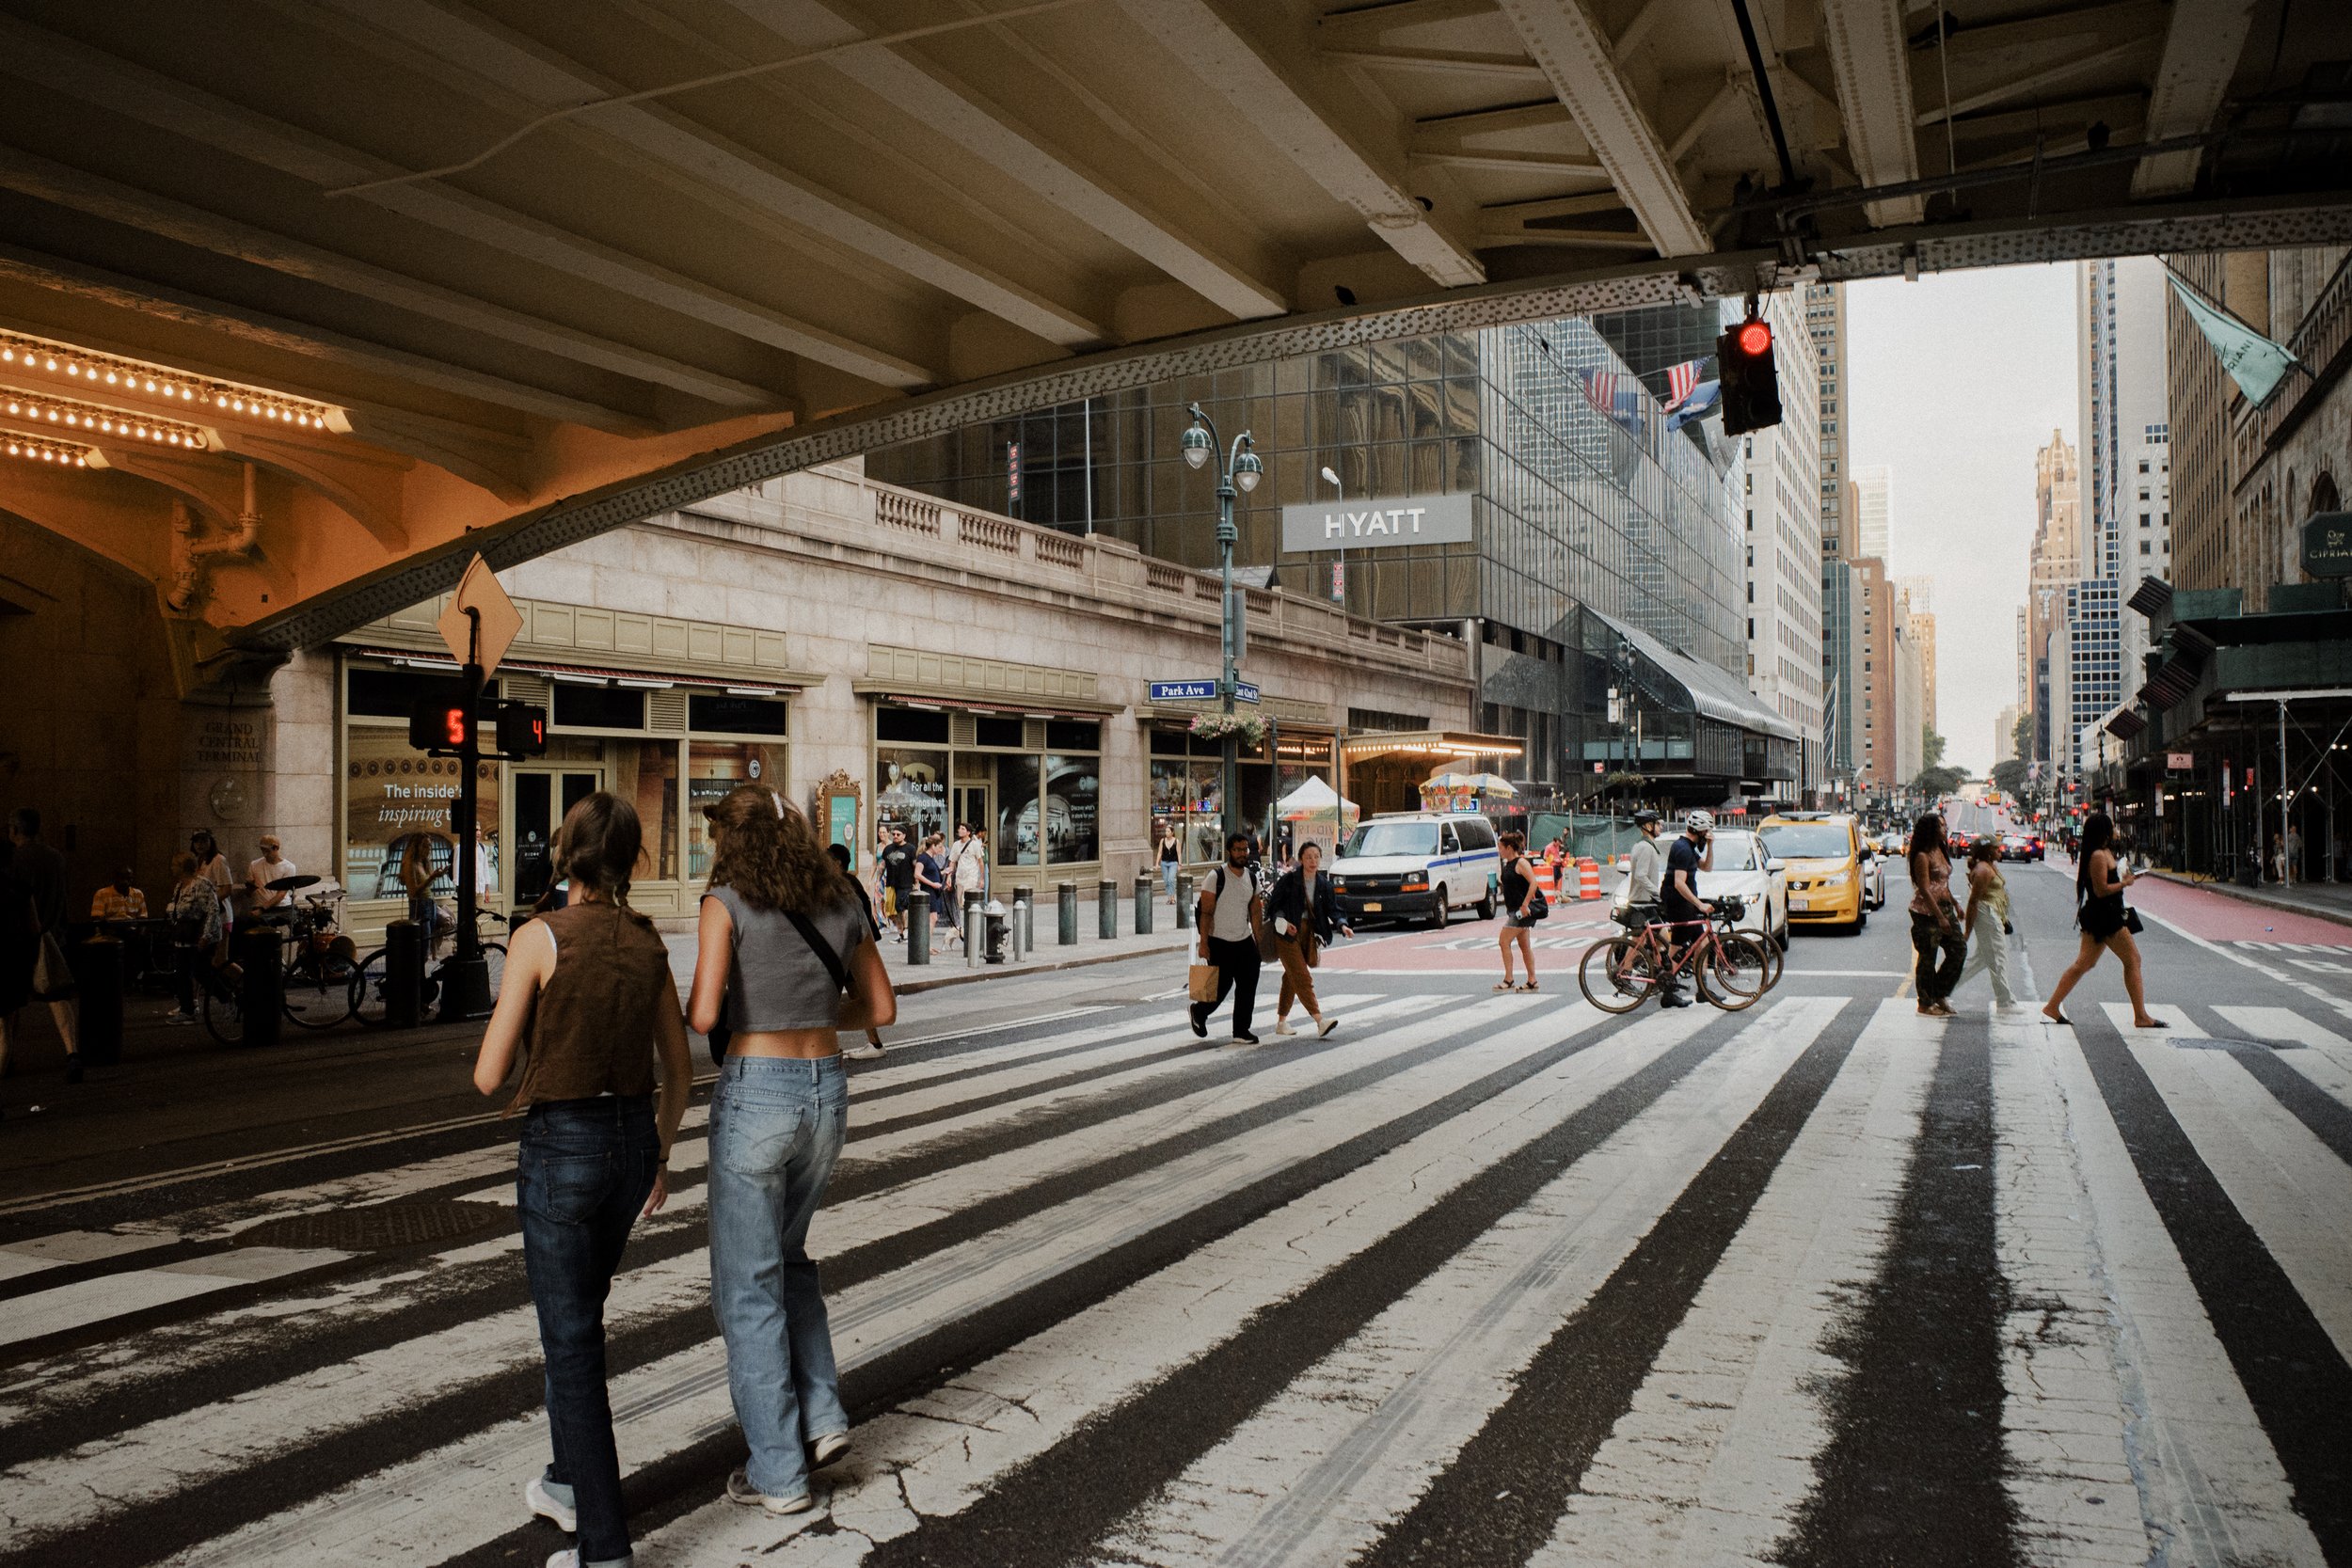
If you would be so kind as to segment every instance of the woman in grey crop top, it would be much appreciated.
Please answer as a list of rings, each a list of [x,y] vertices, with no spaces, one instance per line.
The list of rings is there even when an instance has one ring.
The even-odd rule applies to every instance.
[[[805,1251],[807,1232],[846,1135],[847,1094],[837,1030],[884,1027],[896,1021],[895,995],[865,920],[808,821],[773,793],[747,784],[706,809],[717,847],[700,914],[699,948],[688,1012],[691,1027],[707,1036],[723,1019],[734,1030],[712,1101],[708,1191],[713,1304],[726,1343],[732,1399],[751,1453],[726,1483],[730,1499],[778,1513],[798,1513],[814,1506],[808,1474],[848,1452],[849,1430],[818,1272]]]

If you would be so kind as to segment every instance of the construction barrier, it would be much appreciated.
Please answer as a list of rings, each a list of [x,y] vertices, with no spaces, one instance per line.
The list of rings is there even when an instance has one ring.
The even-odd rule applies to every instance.
[[[1589,857],[1579,860],[1580,880],[1580,900],[1594,900],[1602,897],[1600,875],[1597,862]]]

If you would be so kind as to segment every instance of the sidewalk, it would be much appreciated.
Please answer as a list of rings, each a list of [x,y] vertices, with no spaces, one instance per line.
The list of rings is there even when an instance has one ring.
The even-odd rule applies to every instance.
[[[1037,944],[1023,961],[970,967],[960,945],[948,946],[946,933],[935,927],[929,965],[908,964],[906,943],[886,935],[879,945],[895,989],[901,996],[1013,974],[1031,974],[1111,962],[1142,955],[1170,954],[1170,985],[1184,982],[1184,965],[1174,958],[1191,945],[1196,933],[1175,928],[1175,902],[1163,896],[1154,900],[1152,933],[1135,935],[1133,899],[1120,901],[1118,937],[1105,941],[1099,936],[1099,906],[1094,900],[1080,900],[1076,944],[1059,945],[1057,908],[1051,900],[1039,904],[1034,919]],[[664,933],[682,992],[691,982],[696,938],[689,931]]]
[[[2253,887],[2219,880],[2200,879],[2187,875],[2151,867],[2143,875],[2224,895],[2235,900],[2278,911],[2300,914],[2352,927],[2352,884],[2338,882],[2298,882],[2288,888],[2267,882]]]

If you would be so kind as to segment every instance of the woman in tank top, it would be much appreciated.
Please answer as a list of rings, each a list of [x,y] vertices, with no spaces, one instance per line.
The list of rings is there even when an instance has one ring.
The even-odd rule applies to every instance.
[[[580,800],[564,816],[556,841],[554,868],[571,883],[571,902],[520,927],[511,942],[500,997],[477,1059],[473,1083],[485,1096],[501,1089],[519,1053],[524,1065],[508,1115],[525,1114],[518,1161],[517,1204],[526,1269],[545,1351],[552,1463],[523,1487],[527,1508],[578,1535],[577,1545],[548,1560],[551,1568],[628,1562],[631,1555],[606,1385],[603,1306],[634,1219],[656,1212],[666,1200],[666,1165],[691,1085],[691,1065],[665,943],[626,899],[642,847],[640,820],[630,804],[601,790]]]
[[[846,1134],[847,1095],[837,1029],[878,1029],[896,1022],[896,999],[868,926],[806,818],[767,790],[746,785],[707,809],[717,847],[700,913],[699,949],[688,1013],[693,1028],[707,1035],[724,1019],[733,1034],[712,1102],[708,1196],[713,1305],[727,1348],[730,1392],[751,1453],[725,1486],[730,1500],[776,1513],[796,1513],[813,1507],[808,1474],[848,1452],[849,1430],[817,1267],[806,1253],[806,1236]]]

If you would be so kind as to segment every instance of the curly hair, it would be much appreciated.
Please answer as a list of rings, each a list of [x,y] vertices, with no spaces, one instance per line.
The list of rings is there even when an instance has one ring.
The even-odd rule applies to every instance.
[[[806,817],[767,789],[749,784],[737,788],[704,811],[714,832],[717,847],[707,885],[732,887],[752,908],[812,913],[830,905],[841,895],[841,870],[828,856]]]

